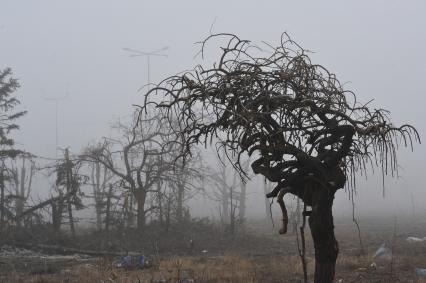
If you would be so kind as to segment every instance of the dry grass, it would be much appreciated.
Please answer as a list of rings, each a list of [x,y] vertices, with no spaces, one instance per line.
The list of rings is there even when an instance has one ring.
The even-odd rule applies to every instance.
[[[123,283],[146,282],[195,282],[199,283],[210,282],[233,282],[237,283],[266,282],[301,282],[302,270],[299,258],[294,256],[278,257],[244,257],[230,255],[214,257],[203,256],[193,257],[175,257],[161,260],[158,265],[152,268],[143,270],[127,270],[112,268],[111,261],[103,260],[89,264],[77,264],[56,274],[32,275],[26,275],[11,273],[4,277],[0,282],[16,283],[20,282],[37,283],[65,282],[69,283],[76,282],[80,283],[105,282]],[[376,268],[369,267],[374,259],[370,256],[361,257],[342,255],[338,259],[337,267],[336,282],[426,282],[426,279],[415,277],[413,266],[422,263],[423,259],[406,257],[404,256],[395,258],[393,264],[393,274],[390,273],[390,261],[374,261],[378,264]],[[314,266],[313,258],[308,258],[308,270],[312,271]],[[189,278],[195,281],[183,281]]]
[[[25,274],[21,271],[16,273],[11,269],[9,273],[0,276],[0,283],[15,283],[19,282],[40,283],[57,283],[64,282],[93,283],[173,282],[192,282],[183,280],[188,277],[198,283],[209,282],[230,282],[241,283],[260,282],[264,283],[273,282],[301,282],[303,276],[300,260],[295,251],[294,237],[290,235],[275,240],[275,234],[262,236],[258,242],[251,242],[251,254],[243,254],[239,252],[234,252],[219,256],[207,255],[166,257],[161,259],[155,267],[142,270],[126,270],[114,268],[110,260],[104,259],[87,263],[75,263],[65,264],[51,274]],[[351,225],[343,224],[337,225],[336,233],[340,243],[340,253],[337,264],[336,282],[357,282],[361,283],[384,282],[411,282],[426,283],[426,278],[416,277],[415,268],[426,268],[426,243],[408,244],[405,240],[408,235],[426,235],[426,225],[421,225],[417,230],[401,227],[400,230],[407,234],[393,236],[393,227],[389,225],[378,227],[374,222],[370,225],[364,221],[363,238],[367,255],[359,257],[359,246],[356,232]],[[394,256],[392,261],[374,259],[372,255],[382,242],[393,243]],[[309,279],[313,278],[314,263],[311,240],[307,232]],[[277,243],[266,249],[267,242]]]

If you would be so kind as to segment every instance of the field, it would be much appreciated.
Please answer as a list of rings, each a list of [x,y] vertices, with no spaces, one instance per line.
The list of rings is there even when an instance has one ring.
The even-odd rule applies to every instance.
[[[128,247],[152,256],[153,264],[149,268],[139,269],[127,269],[116,267],[117,256],[102,257],[67,255],[46,255],[40,252],[28,255],[11,253],[7,255],[0,253],[0,282],[117,282],[263,282],[302,282],[302,268],[297,251],[296,235],[292,234],[281,236],[267,222],[246,223],[246,229],[234,236],[228,235],[217,227],[203,226],[198,224],[190,229],[194,240],[194,245],[191,250],[186,242],[188,234],[177,231],[166,233],[153,242],[154,237],[145,236],[145,245],[132,248],[130,242],[137,241],[137,235],[129,236]],[[416,268],[426,268],[426,242],[408,242],[406,238],[412,236],[421,238],[426,236],[426,223],[419,219],[415,221],[407,219],[360,219],[364,254],[361,253],[359,240],[356,228],[350,220],[336,219],[336,234],[340,244],[340,253],[337,265],[336,282],[426,282],[426,278],[416,274]],[[314,265],[313,248],[307,227],[307,255],[309,278],[312,282]],[[88,248],[94,245],[90,242],[102,237],[92,233],[80,236],[80,248]],[[392,254],[382,257],[374,257],[375,252],[384,242]]]

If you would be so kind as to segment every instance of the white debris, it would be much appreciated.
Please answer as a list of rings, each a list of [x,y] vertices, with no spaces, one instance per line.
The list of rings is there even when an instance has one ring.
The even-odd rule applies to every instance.
[[[375,258],[390,259],[391,259],[392,255],[392,252],[388,247],[387,248],[385,243],[383,243],[378,249],[374,255],[373,257]]]
[[[418,276],[426,277],[426,269],[424,268],[416,268],[415,271]]]
[[[416,243],[426,241],[426,237],[421,238],[415,237],[407,237],[406,241],[409,243]]]
[[[80,254],[68,255],[47,255],[40,252],[35,251],[17,247],[6,245],[0,246],[0,258],[37,258],[51,260],[73,260],[82,261],[91,259],[92,257],[85,255]]]
[[[377,269],[377,265],[374,261],[372,264],[371,262],[370,268],[373,269]]]

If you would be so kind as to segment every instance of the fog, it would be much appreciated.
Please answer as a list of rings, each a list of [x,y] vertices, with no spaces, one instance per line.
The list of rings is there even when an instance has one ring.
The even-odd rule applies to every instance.
[[[259,44],[263,41],[277,45],[284,30],[303,47],[312,51],[312,59],[335,73],[345,86],[356,93],[360,102],[374,99],[373,106],[390,110],[396,125],[408,123],[414,125],[424,139],[426,113],[424,109],[426,102],[424,79],[426,72],[426,19],[424,15],[426,5],[425,1],[302,1],[269,1],[262,3],[258,1],[80,1],[4,1],[0,5],[0,68],[11,67],[21,86],[18,93],[22,109],[28,110],[28,114],[18,121],[21,129],[15,135],[19,147],[45,158],[55,158],[55,99],[58,99],[58,146],[77,152],[89,143],[111,135],[111,124],[130,115],[134,104],[142,104],[145,88],[139,89],[147,84],[147,60],[146,56],[132,57],[122,48],[131,48],[146,52],[169,47],[161,52],[168,57],[152,57],[150,63],[150,81],[155,84],[165,77],[190,68],[202,61],[200,57],[193,58],[201,47],[195,43],[205,38],[210,33],[229,32]],[[387,217],[415,214],[420,217],[426,212],[425,171],[426,150],[423,145],[415,145],[414,152],[404,148],[398,152],[400,167],[399,178],[386,177],[384,198],[380,169],[370,173],[367,180],[362,177],[357,178],[356,214],[361,217],[376,215]],[[261,178],[256,178],[248,184],[248,217],[262,216],[265,210]],[[351,217],[352,209],[347,191],[341,190],[336,195],[335,216]],[[192,201],[193,214],[212,216],[217,214],[216,204],[198,195],[197,202]],[[47,189],[40,182],[37,193],[45,195]],[[207,63],[215,60],[207,53]]]

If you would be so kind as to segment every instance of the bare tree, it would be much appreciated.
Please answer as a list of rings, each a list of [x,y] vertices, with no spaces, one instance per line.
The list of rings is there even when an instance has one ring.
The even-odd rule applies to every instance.
[[[103,164],[98,161],[93,162],[89,162],[88,164],[90,171],[90,183],[92,188],[92,192],[95,205],[96,221],[96,226],[98,231],[102,231],[103,218],[104,210],[107,210],[106,217],[108,216],[108,201],[111,202],[112,195],[111,182],[114,176],[108,168]],[[107,226],[107,223],[104,224]],[[104,221],[107,222],[107,220]]]
[[[60,225],[62,218],[63,209],[66,208],[66,212],[68,216],[68,224],[69,224],[72,236],[75,237],[75,220],[73,214],[73,207],[78,210],[84,208],[82,201],[83,194],[80,187],[85,183],[87,178],[79,173],[81,166],[80,160],[72,160],[68,148],[64,149],[64,159],[59,162],[56,169],[56,188],[59,194],[59,202],[52,202],[52,215],[55,214],[55,221],[60,221],[53,224],[61,226]],[[61,196],[67,196],[66,198]]]
[[[233,168],[226,156],[226,152],[222,151],[222,157],[217,155],[217,169],[210,168],[211,173],[207,176],[211,182],[214,188],[213,195],[213,199],[219,203],[219,207],[220,219],[222,223],[229,227],[229,231],[232,235],[236,232],[237,224],[242,224],[245,217],[246,184],[240,177],[236,171]]]
[[[247,175],[240,161],[244,153],[257,158],[252,164],[253,173],[264,175],[268,180],[277,184],[268,197],[277,197],[282,207],[283,219],[287,219],[285,205],[282,199],[287,192],[297,196],[313,210],[304,212],[309,216],[309,224],[315,248],[315,282],[332,282],[335,274],[335,265],[338,254],[338,246],[334,233],[332,209],[335,192],[344,186],[349,177],[352,181],[357,171],[366,171],[369,165],[381,167],[383,174],[397,171],[396,151],[399,145],[412,146],[412,142],[420,140],[417,132],[411,125],[395,126],[390,122],[389,112],[382,109],[375,109],[356,100],[355,94],[344,89],[336,77],[322,66],[311,62],[307,52],[284,33],[278,46],[266,46],[272,51],[268,55],[248,41],[231,34],[210,35],[202,44],[202,55],[207,43],[214,39],[221,38],[227,40],[220,50],[219,59],[212,67],[197,66],[194,70],[167,78],[149,92],[145,101],[145,106],[154,105],[167,116],[176,115],[181,127],[176,129],[184,138],[188,155],[193,145],[211,142],[214,138],[226,148],[229,156],[236,155],[238,160],[233,165],[243,176]],[[161,97],[151,98],[155,92]],[[283,226],[282,232],[288,230]]]
[[[11,180],[12,190],[12,196],[15,201],[15,215],[21,215],[24,211],[25,205],[30,195],[33,177],[35,173],[35,163],[28,154],[23,154],[14,162],[12,162],[10,169]],[[18,226],[22,225],[20,217],[17,222]],[[19,159],[22,162],[19,165]]]
[[[205,172],[201,160],[201,156],[198,152],[189,157],[184,162],[179,159],[174,162],[174,170],[168,174],[168,183],[174,197],[173,203],[175,208],[176,221],[181,224],[185,218],[184,216],[189,213],[189,209],[185,203],[196,194],[202,190],[200,183]],[[182,149],[175,151],[178,154],[182,152]],[[173,158],[177,159],[178,155]]]
[[[150,193],[154,195],[157,191],[155,184],[165,176],[165,172],[172,170],[173,166],[170,153],[175,149],[175,143],[170,131],[165,122],[160,116],[154,115],[143,117],[135,113],[129,126],[119,122],[118,128],[123,136],[118,139],[109,139],[105,138],[102,144],[96,146],[88,147],[82,158],[89,161],[100,163],[120,179],[122,187],[130,193],[126,203],[125,210],[132,206],[132,197],[135,198],[137,205],[137,227],[142,232],[146,222],[146,215],[157,207],[153,206],[149,207],[145,207]]]

